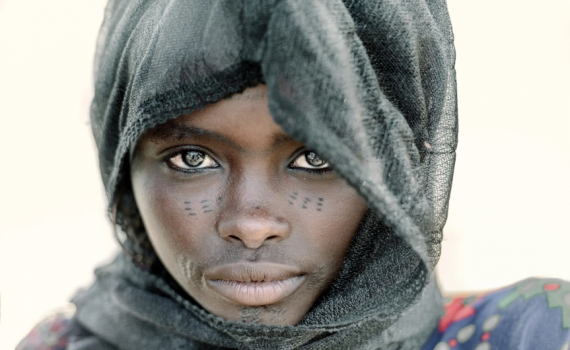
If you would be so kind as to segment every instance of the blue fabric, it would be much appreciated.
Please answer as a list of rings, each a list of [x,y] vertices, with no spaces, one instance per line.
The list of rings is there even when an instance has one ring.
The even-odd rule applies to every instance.
[[[440,321],[438,329],[434,332],[430,340],[421,350],[445,350],[449,349],[482,350],[570,350],[570,282],[553,279],[538,279],[534,278],[525,280],[514,286],[479,297],[459,298],[452,299],[445,305],[446,313]]]

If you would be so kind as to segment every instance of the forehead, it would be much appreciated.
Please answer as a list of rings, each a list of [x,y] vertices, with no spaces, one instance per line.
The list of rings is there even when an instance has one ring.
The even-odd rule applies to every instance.
[[[265,85],[259,85],[255,87],[246,89],[243,93],[234,95],[230,98],[219,101],[193,113],[184,115],[151,129],[141,140],[150,141],[157,143],[182,141],[188,139],[212,139],[226,143],[242,150],[249,149],[265,149],[284,142],[294,142],[294,140],[283,131],[279,125],[275,123],[269,112],[267,92]]]

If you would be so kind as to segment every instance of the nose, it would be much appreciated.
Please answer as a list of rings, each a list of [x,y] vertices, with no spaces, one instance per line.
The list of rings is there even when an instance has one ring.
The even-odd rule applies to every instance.
[[[264,166],[255,166],[251,165],[244,171],[235,175],[231,182],[232,186],[228,186],[225,192],[227,198],[222,205],[221,212],[216,225],[219,236],[228,241],[242,243],[246,248],[256,249],[266,244],[270,244],[282,241],[288,238],[291,233],[291,226],[289,220],[282,215],[287,211],[283,207],[286,203],[281,192]]]
[[[218,233],[224,239],[229,241],[240,242],[246,247],[252,249],[256,249],[265,244],[282,241],[289,237],[290,233],[290,226],[286,221],[270,216],[261,216],[255,213],[245,212],[234,215],[230,218],[224,219],[218,223]]]

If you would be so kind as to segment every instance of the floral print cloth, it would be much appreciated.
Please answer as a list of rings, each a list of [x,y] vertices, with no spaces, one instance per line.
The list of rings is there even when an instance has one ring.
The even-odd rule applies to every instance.
[[[441,318],[437,329],[423,350],[570,350],[570,282],[553,279],[541,279],[532,278],[523,281],[514,286],[482,296],[450,299],[445,306],[445,315]]]
[[[437,328],[428,342],[421,350],[570,350],[570,282],[554,279],[541,279],[531,278],[523,281],[514,286],[482,296],[473,296],[465,298],[456,298],[448,300],[445,306],[445,314],[440,320]],[[60,312],[39,323],[17,347],[16,350],[65,350],[69,341],[67,331],[73,312]]]
[[[69,340],[68,331],[75,309],[73,305],[71,305],[67,308],[59,311],[53,315],[45,319],[35,326],[29,334],[17,345],[16,350],[66,350]]]

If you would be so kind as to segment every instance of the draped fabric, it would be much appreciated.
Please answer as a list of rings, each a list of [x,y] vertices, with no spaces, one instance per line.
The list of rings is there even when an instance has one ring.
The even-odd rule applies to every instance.
[[[331,286],[298,325],[284,327],[236,323],[213,316],[173,288],[163,276],[141,270],[123,256],[99,271],[94,285],[74,298],[78,310],[74,321],[84,332],[75,349],[90,349],[105,346],[125,349],[190,348],[315,349],[418,349],[427,339],[442,311],[439,293],[431,275],[439,257],[442,229],[446,219],[457,141],[457,120],[453,36],[444,0],[211,0],[110,0],[99,36],[95,64],[95,92],[91,112],[91,124],[99,153],[101,173],[111,207],[116,200],[117,190],[127,176],[128,154],[145,131],[180,115],[187,114],[261,83],[267,84],[270,114],[285,132],[317,152],[366,199],[370,208],[354,237],[341,270]]]

